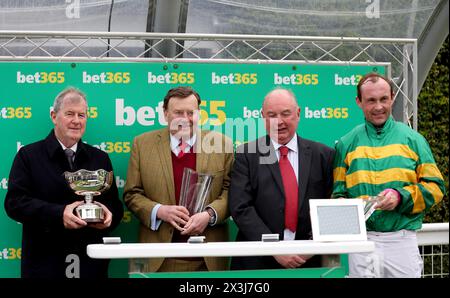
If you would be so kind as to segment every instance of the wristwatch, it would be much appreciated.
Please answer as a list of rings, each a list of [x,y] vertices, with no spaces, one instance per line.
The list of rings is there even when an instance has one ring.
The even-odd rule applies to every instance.
[[[210,207],[207,207],[205,210],[207,211],[210,217],[208,224],[211,225],[213,225],[215,223],[216,219],[215,211]]]

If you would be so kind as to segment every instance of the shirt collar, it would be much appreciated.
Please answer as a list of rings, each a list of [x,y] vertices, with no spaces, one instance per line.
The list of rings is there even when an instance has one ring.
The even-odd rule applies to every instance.
[[[68,148],[70,149],[75,152],[77,151],[78,143],[79,142],[75,143],[72,147]],[[63,150],[67,149],[67,147],[57,138],[56,138],[60,145],[62,146]]]
[[[171,134],[169,134],[170,136],[170,143],[171,149],[172,151],[176,149],[179,145],[180,144],[180,140],[181,139],[177,138]],[[195,144],[196,140],[196,134],[194,134],[191,138],[186,141],[187,145],[188,143],[189,148],[194,146],[193,145]]]
[[[297,135],[296,133],[286,145],[282,145],[277,142],[271,138],[272,145],[273,145],[275,150],[277,151],[281,146],[285,146],[289,148],[289,150],[293,151],[297,153],[298,151]]]
[[[48,154],[50,158],[52,158],[56,156],[62,156],[63,152],[64,152],[63,148],[65,148],[58,140],[54,132],[54,129],[52,129],[45,139],[44,139]],[[76,147],[72,148],[76,150],[77,155],[77,159],[82,159],[90,155],[88,151],[87,146],[83,141],[84,140],[80,139]]]
[[[390,131],[395,123],[395,121],[392,116],[393,115],[390,115],[384,124],[383,127],[376,127],[371,123],[369,121],[365,120],[367,130],[370,136],[381,137],[385,135],[386,133]]]

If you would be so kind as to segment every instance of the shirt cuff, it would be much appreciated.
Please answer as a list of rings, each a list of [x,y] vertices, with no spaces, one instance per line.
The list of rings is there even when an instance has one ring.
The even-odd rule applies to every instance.
[[[160,225],[162,221],[161,219],[157,219],[156,214],[157,216],[157,212],[161,206],[161,204],[157,204],[152,210],[151,214],[150,223],[150,229],[154,231],[158,230]]]

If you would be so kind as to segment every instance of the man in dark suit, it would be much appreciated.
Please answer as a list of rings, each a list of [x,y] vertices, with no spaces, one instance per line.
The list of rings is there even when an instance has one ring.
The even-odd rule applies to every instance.
[[[101,243],[104,236],[118,225],[123,215],[123,206],[118,196],[118,192],[114,179],[111,188],[93,199],[102,207],[105,215],[103,222],[89,224],[74,214],[74,209],[83,203],[83,198],[75,194],[70,188],[64,177],[64,171],[76,171],[80,169],[93,170],[103,169],[107,171],[112,171],[111,161],[105,152],[82,142],[81,138],[85,131],[87,119],[87,104],[85,94],[74,88],[67,88],[56,97],[51,115],[54,128],[45,139],[21,148],[15,158],[10,172],[8,189],[4,205],[8,216],[21,223],[23,228],[22,241],[21,276],[28,278],[106,278],[108,271],[108,260],[90,259],[86,253],[86,245],[93,243]],[[66,157],[65,150],[72,150],[72,156]]]
[[[290,91],[285,89],[275,89],[266,95],[262,108],[262,113],[268,135],[241,146],[237,150],[231,177],[231,184],[229,192],[229,204],[231,214],[238,228],[237,241],[261,241],[262,234],[279,234],[281,240],[307,240],[312,238],[309,211],[309,199],[330,197],[333,182],[332,169],[334,150],[322,144],[301,138],[296,132],[300,117],[300,110],[294,94]],[[258,257],[236,257],[232,259],[231,269],[264,269],[310,267],[320,266],[320,258],[316,256],[294,255],[277,255]]]

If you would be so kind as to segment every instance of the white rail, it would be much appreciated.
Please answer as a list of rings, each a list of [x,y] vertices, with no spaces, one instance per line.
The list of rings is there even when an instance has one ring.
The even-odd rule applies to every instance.
[[[428,224],[424,224],[421,230],[417,231],[418,244],[419,246],[428,245],[436,245],[449,244],[449,223],[432,223]]]
[[[201,243],[136,243],[114,244],[96,244],[88,245],[87,250],[88,255],[93,258],[137,258],[160,257],[234,256],[278,255],[298,253],[303,254],[337,254],[357,252],[369,252],[374,250],[374,242],[366,241],[324,242],[310,241],[291,241],[269,242],[223,242]],[[440,245],[449,243],[449,223],[435,223],[433,224],[424,224],[422,229],[417,232],[419,246],[430,245]]]
[[[449,278],[449,223],[433,223],[431,224],[424,224],[421,230],[418,231],[417,236],[420,253],[424,263],[422,271],[422,277],[427,278]]]
[[[294,241],[264,242],[253,241],[249,242],[222,242],[200,243],[139,243],[117,244],[93,244],[87,246],[87,254],[92,258],[98,258],[102,259],[107,258],[113,259],[132,258],[171,257],[188,257],[211,256],[250,256],[273,255],[298,254],[322,254],[320,255],[351,253],[354,252],[370,252],[374,250],[374,243],[370,241],[325,242],[320,242],[309,240],[298,240]]]

